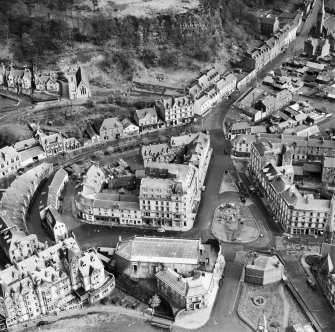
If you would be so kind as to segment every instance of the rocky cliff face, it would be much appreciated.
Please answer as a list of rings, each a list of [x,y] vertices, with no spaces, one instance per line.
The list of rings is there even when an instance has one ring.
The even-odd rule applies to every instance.
[[[114,17],[92,17],[89,21],[87,18],[81,22],[77,20],[73,24],[83,36],[93,35],[95,33],[104,40],[112,38],[117,40],[120,46],[129,46],[134,47],[145,46],[149,44],[157,45],[163,47],[168,45],[172,45],[177,47],[190,46],[193,38],[195,43],[200,40],[205,44],[209,44],[216,38],[220,38],[223,32],[223,27],[219,10],[213,10],[198,9],[180,14],[168,14],[160,15],[150,18],[141,18],[130,16],[120,18]],[[204,45],[193,45],[197,47],[201,47]]]

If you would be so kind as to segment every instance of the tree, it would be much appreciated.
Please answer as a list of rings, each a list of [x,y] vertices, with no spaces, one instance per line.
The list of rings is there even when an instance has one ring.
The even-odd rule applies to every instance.
[[[149,304],[151,306],[152,310],[152,315],[153,317],[154,309],[160,305],[161,301],[161,300],[157,294],[155,294],[151,299],[150,297]]]

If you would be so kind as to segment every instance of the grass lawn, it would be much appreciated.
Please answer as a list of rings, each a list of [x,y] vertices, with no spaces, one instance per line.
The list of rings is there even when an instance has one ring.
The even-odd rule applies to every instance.
[[[268,328],[269,332],[281,331],[294,324],[301,323],[308,324],[308,319],[302,311],[289,292],[285,290],[282,283],[278,283],[262,286],[258,286],[245,283],[242,290],[240,302],[238,309],[239,315],[246,321],[256,330],[264,312],[264,314],[267,320]],[[258,296],[261,296],[265,298],[265,303],[259,306],[255,305],[253,299]]]

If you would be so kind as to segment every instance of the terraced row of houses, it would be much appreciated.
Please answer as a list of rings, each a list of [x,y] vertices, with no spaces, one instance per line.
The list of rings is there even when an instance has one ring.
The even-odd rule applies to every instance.
[[[323,149],[321,139],[318,146],[313,145],[307,149],[309,141],[305,140],[294,142],[281,139],[276,142],[263,139],[253,143],[251,147],[250,164],[251,173],[256,179],[268,202],[271,207],[271,212],[278,220],[287,232],[294,234],[309,234],[322,235],[326,227],[329,223],[333,224],[334,216],[334,199],[315,198],[313,194],[304,194],[300,192],[293,182],[295,170],[292,165],[293,157],[299,158],[302,156],[296,153],[300,148],[297,149],[297,144],[304,143],[301,149],[309,152],[320,158],[319,165],[325,153],[333,162],[328,161],[327,168],[333,169],[335,165],[333,154],[335,150],[329,149],[326,145]],[[333,175],[330,180],[334,181]],[[299,160],[307,160],[303,158]]]
[[[23,168],[37,161],[60,154],[69,152],[80,148],[81,144],[77,139],[72,137],[68,138],[57,132],[47,136],[43,131],[37,130],[35,133],[35,137],[18,142],[11,146],[7,146],[1,149],[0,150],[0,179],[14,173]]]

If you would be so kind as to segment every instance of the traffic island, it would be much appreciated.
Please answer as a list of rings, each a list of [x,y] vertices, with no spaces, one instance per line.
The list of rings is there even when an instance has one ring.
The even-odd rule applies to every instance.
[[[238,203],[226,203],[218,206],[215,211],[214,216],[212,223],[211,229],[212,233],[215,237],[221,241],[225,242],[236,243],[248,243],[256,240],[260,235],[260,230],[258,225],[252,215],[248,207]]]

